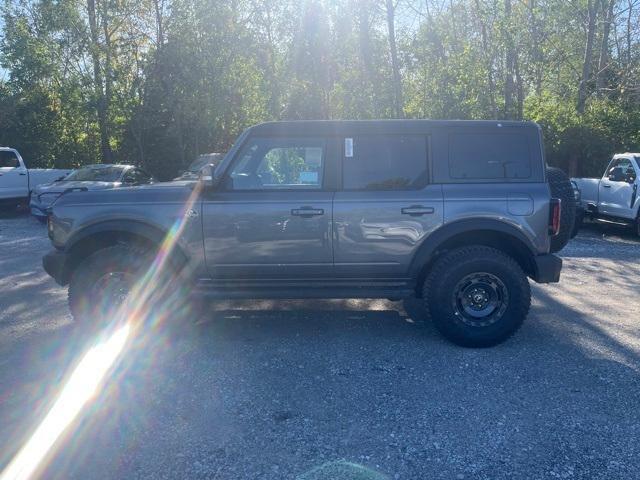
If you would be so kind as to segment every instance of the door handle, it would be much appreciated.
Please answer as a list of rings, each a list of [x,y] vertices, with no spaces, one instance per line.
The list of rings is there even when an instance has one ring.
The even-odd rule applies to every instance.
[[[611,185],[605,184],[601,186],[603,186],[603,188],[611,188]]]
[[[304,207],[297,209],[291,209],[291,215],[296,216],[307,217],[319,216],[324,215],[324,209],[316,209],[309,207]]]
[[[19,173],[19,175],[24,176],[27,174],[24,172],[21,173]]]
[[[401,209],[401,213],[412,216],[421,216],[427,214],[433,214],[435,210],[433,207],[424,207],[419,205],[415,205],[410,207],[405,207]]]

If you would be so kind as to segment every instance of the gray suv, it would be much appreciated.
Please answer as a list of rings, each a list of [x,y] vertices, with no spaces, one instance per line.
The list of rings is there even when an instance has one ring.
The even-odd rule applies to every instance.
[[[459,345],[481,347],[497,344],[516,332],[531,307],[528,277],[539,283],[558,282],[562,263],[552,251],[552,238],[560,229],[560,201],[552,198],[546,176],[540,129],[534,122],[393,120],[387,121],[313,121],[264,123],[246,130],[217,167],[205,169],[199,182],[176,182],[107,191],[69,192],[58,199],[50,210],[48,229],[54,249],[43,258],[44,269],[61,285],[69,285],[69,306],[77,322],[105,322],[105,310],[126,303],[163,302],[163,308],[175,307],[180,297],[195,303],[201,298],[422,298],[425,314],[445,337]]]

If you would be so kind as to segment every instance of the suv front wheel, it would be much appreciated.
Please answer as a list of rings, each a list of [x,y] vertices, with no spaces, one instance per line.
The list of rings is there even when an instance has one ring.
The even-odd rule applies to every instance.
[[[449,340],[459,345],[467,347],[489,347],[502,342],[511,336],[521,325],[528,312],[530,305],[530,287],[524,272],[515,260],[499,250],[484,246],[467,246],[450,251],[437,260],[424,284],[423,296],[430,311],[431,317],[437,329]]]
[[[68,294],[69,307],[76,323],[92,329],[104,327],[126,321],[138,322],[148,318],[155,320],[170,316],[182,306],[184,294],[178,283],[174,281],[176,273],[168,261],[161,269],[154,265],[154,257],[147,249],[131,245],[119,244],[97,251],[82,261],[73,274],[70,282]]]

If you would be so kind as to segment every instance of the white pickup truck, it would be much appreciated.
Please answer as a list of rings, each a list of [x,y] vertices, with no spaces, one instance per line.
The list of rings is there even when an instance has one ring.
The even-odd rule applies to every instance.
[[[4,147],[0,147],[0,205],[11,208],[28,204],[31,191],[38,185],[52,182],[70,173],[71,169],[28,169],[24,161],[18,151],[12,148]]]
[[[583,207],[585,216],[596,221],[632,225],[640,236],[640,225],[638,215],[640,201],[638,194],[638,173],[640,169],[640,153],[624,153],[614,155],[601,179],[583,178],[572,178],[579,191],[580,203],[579,208]]]

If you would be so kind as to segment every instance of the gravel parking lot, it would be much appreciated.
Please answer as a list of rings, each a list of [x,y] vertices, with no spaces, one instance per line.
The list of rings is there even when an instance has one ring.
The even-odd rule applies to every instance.
[[[487,350],[462,349],[445,342],[428,323],[419,322],[411,305],[386,301],[266,301],[217,303],[193,329],[150,332],[130,341],[112,374],[79,419],[71,426],[43,475],[47,478],[373,479],[640,478],[640,340],[638,295],[640,291],[640,242],[626,231],[589,226],[562,252],[565,262],[561,284],[533,287],[534,304],[524,327],[507,343]],[[0,219],[0,466],[5,465],[43,417],[69,373],[91,341],[74,331],[66,304],[66,289],[60,288],[41,270],[41,257],[49,248],[45,227],[26,215]]]

